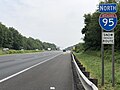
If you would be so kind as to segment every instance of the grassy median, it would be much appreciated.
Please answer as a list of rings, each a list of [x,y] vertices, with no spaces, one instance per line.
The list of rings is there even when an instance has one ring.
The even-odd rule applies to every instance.
[[[30,53],[42,52],[42,50],[15,50],[3,51],[0,49],[0,55],[13,54],[17,54]]]
[[[97,78],[98,80],[98,84],[99,90],[120,90],[120,52],[115,52],[115,86],[113,89],[112,85],[111,76],[112,78],[111,67],[112,69],[111,54],[112,56],[111,51],[105,51],[105,85],[103,88],[101,85],[101,58],[100,51],[86,51],[88,52],[75,53],[75,54],[82,64],[86,67],[87,71],[89,71],[91,75],[92,78]]]

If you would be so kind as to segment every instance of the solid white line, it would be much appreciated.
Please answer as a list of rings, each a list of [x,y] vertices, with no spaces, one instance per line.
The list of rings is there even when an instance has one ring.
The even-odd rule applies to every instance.
[[[46,60],[34,65],[27,68],[14,74],[9,76],[5,78],[0,80],[0,84],[1,83],[16,76],[20,74],[33,68],[37,66],[50,60],[62,54],[59,54],[55,56]]]

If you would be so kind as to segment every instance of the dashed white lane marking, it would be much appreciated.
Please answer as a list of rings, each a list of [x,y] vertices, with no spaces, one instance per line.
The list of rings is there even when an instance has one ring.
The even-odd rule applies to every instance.
[[[50,90],[55,90],[55,87],[50,87]]]
[[[25,72],[26,71],[27,71],[37,66],[50,60],[62,54],[59,54],[55,56],[46,60],[34,65],[23,70],[14,74],[9,76],[5,78],[0,80],[0,84],[1,83],[16,76]]]

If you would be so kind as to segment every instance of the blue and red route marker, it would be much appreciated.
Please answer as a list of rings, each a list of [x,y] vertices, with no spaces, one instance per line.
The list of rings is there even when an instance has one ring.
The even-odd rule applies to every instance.
[[[100,14],[99,19],[99,23],[102,29],[104,29],[106,31],[111,31],[116,27],[117,23],[117,15],[113,13],[108,13],[110,14],[106,13],[104,14]]]

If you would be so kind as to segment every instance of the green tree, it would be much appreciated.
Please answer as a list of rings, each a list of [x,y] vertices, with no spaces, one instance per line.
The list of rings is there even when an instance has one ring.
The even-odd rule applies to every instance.
[[[18,31],[11,27],[8,29],[11,30],[13,36],[13,40],[12,38],[13,42],[12,49],[19,50],[21,49],[22,45],[22,36]]]
[[[51,48],[52,50],[56,50],[56,45],[55,44],[47,43],[46,42],[42,43],[39,39],[35,39],[31,37],[27,38],[26,37],[21,35],[17,30],[12,27],[9,27],[9,28],[4,25],[1,23],[0,24],[0,48],[4,47],[2,48],[8,48],[18,50],[22,49],[33,50],[37,49],[42,50],[44,49],[47,50],[47,48]]]
[[[92,14],[85,14],[84,17],[85,19],[84,20],[85,26],[82,30],[82,34],[83,34],[85,35],[84,40],[85,41],[84,46],[85,50],[89,50],[87,49],[94,50],[100,50],[101,44],[101,28],[98,21],[99,19],[99,15],[101,14],[97,11],[96,11]],[[116,3],[118,4],[118,12],[116,13],[118,17],[118,23],[115,29],[115,47],[116,49],[120,49],[120,3]],[[111,0],[107,1],[110,3],[114,2],[116,1]],[[106,48],[109,48],[109,45],[105,45]],[[103,3],[102,1],[101,3]]]
[[[57,48],[55,44],[54,44],[43,42],[43,47],[45,50],[49,50],[47,49],[50,48],[53,50],[57,50]]]
[[[84,44],[85,50],[89,49],[94,50],[98,49],[99,50],[100,49],[101,37],[100,39],[101,35],[101,29],[99,25],[98,19],[100,14],[97,12],[93,13],[92,15],[88,14],[86,15],[85,13],[84,17],[85,17],[84,23],[85,21],[85,26],[82,30],[82,34],[85,34],[84,41],[86,42]]]

